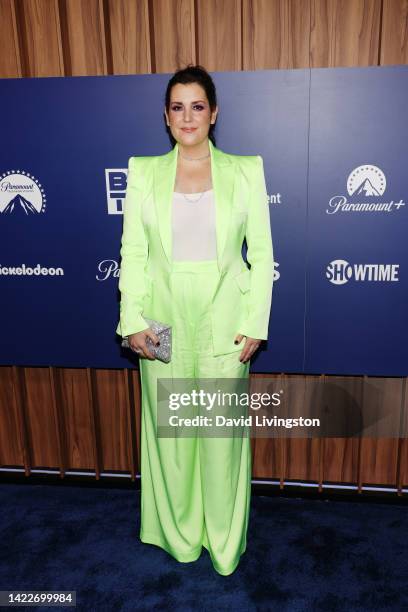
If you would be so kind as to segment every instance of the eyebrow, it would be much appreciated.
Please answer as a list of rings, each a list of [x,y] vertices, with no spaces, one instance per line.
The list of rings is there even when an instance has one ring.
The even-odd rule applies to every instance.
[[[193,101],[190,103],[195,104],[199,102],[205,103],[205,101],[203,100],[195,100],[197,101]],[[173,103],[182,104],[182,102],[174,100],[170,103],[175,104]]]

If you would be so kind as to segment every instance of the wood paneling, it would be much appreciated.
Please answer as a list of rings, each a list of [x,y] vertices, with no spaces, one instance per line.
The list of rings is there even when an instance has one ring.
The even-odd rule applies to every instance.
[[[242,0],[196,0],[197,12],[196,20],[197,28],[197,61],[211,71],[237,71],[242,69]]]
[[[364,412],[369,415],[370,421],[368,425],[370,429],[367,433],[373,432],[375,439],[363,439],[361,443],[361,454],[363,458],[362,464],[364,468],[360,476],[362,484],[375,483],[394,485],[398,482],[398,473],[397,475],[399,444],[398,438],[387,438],[387,428],[388,424],[398,431],[400,430],[403,407],[403,392],[404,384],[402,379],[369,377],[364,377],[364,391],[363,400]]]
[[[30,468],[59,468],[61,464],[61,448],[60,431],[58,425],[59,406],[56,404],[53,391],[51,372],[49,368],[24,368],[25,413],[26,413],[28,426],[27,430],[31,452],[31,461]]]
[[[378,64],[380,40],[380,28],[382,0],[311,0],[310,46],[310,67],[336,67],[369,66]]]
[[[18,466],[24,466],[25,462],[23,448],[27,446],[21,437],[22,433],[21,398],[21,388],[11,367],[0,367],[0,465]]]
[[[152,42],[153,72],[167,73],[175,71],[178,66],[196,63],[197,56],[196,45],[196,38],[197,32],[196,28],[194,4],[194,0],[152,0],[151,4],[152,8],[150,15],[150,29]]]
[[[105,34],[105,14],[103,0],[66,0],[59,3],[62,36],[64,45],[64,54],[66,69],[65,74],[75,76],[88,75],[108,75],[108,63],[107,56],[109,51]]]
[[[383,0],[381,39],[380,65],[391,65],[406,64],[408,61],[408,0]]]
[[[152,67],[148,7],[148,0],[109,0],[104,14],[107,18],[106,33],[106,39],[111,47],[107,52],[110,62],[111,69],[108,73],[119,74],[152,73]]]
[[[59,403],[63,418],[65,438],[66,464],[67,469],[91,469],[95,467],[98,472],[99,467],[98,462],[96,432],[92,403],[92,398],[88,375],[88,371],[84,369],[59,369],[57,378],[60,395]]]
[[[0,78],[120,74],[169,73],[189,63],[200,63],[210,71],[226,71],[407,64],[408,0],[0,0]],[[0,466],[22,466],[27,475],[33,468],[57,468],[63,477],[67,470],[93,470],[98,478],[103,471],[126,472],[134,479],[140,470],[140,382],[138,371],[42,368],[1,367],[0,372]],[[350,437],[252,439],[254,477],[264,479],[304,481],[315,483],[349,483],[359,488],[371,484],[401,488],[408,485],[408,438],[361,438]],[[300,382],[290,402],[303,414],[308,414],[316,398],[335,393],[346,413],[357,418],[363,408],[379,423],[380,416],[390,411],[408,429],[408,398],[405,379],[351,377],[345,382],[334,376],[286,376],[282,374],[274,376],[288,391],[293,380]],[[262,376],[253,375],[252,385],[262,385]]]
[[[136,474],[139,463],[139,459],[136,454],[136,428],[132,426],[135,421],[140,422],[140,403],[134,401],[133,390],[130,386],[130,370],[106,370],[94,372],[94,400],[96,401],[98,418],[98,436],[102,471],[131,471]],[[140,394],[137,383],[137,399]]]
[[[14,3],[17,20],[17,31],[20,50],[23,77],[33,77],[64,76],[64,66],[62,49],[61,30],[57,0],[21,0]]]
[[[14,0],[0,0],[0,22],[1,26],[0,47],[0,74],[2,78],[11,77],[22,77],[20,50],[18,39],[18,30],[15,6]]]
[[[300,2],[296,0],[243,0],[243,35],[242,39],[243,51],[243,70],[276,69],[282,68],[286,69],[309,68],[310,26],[310,2]]]

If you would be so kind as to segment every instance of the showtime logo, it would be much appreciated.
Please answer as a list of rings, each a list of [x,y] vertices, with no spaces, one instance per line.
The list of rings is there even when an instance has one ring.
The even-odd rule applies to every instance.
[[[344,260],[332,260],[327,266],[326,271],[326,277],[332,284],[339,285],[343,285],[349,281],[366,282],[398,282],[399,264],[351,264]]]

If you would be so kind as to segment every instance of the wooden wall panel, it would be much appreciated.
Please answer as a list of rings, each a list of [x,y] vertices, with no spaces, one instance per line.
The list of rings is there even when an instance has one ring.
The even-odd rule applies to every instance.
[[[22,434],[21,401],[19,395],[19,390],[16,386],[16,381],[15,374],[12,367],[0,367],[0,465],[17,466],[25,466],[25,459],[23,450],[25,443]]]
[[[96,432],[96,425],[94,417],[92,402],[92,393],[87,375],[88,371],[83,369],[58,369],[58,384],[60,392],[60,404],[63,416],[65,435],[64,445],[65,449],[65,459],[67,469],[90,469],[99,468],[98,463]]]
[[[289,437],[283,441],[283,464],[282,469],[283,475],[286,480],[293,480],[297,481],[302,480],[318,483],[321,463],[321,448],[322,444],[320,438],[307,438]],[[290,407],[291,414],[299,416],[307,417],[311,415],[311,409],[312,399],[315,395],[318,388],[322,383],[320,377],[312,376],[308,377],[293,375],[285,376],[285,386],[281,385],[285,393],[287,403]]]
[[[150,46],[150,39],[148,5],[147,0],[109,0],[107,7],[104,14],[107,19],[106,38],[111,48],[107,50],[108,58],[110,49],[111,64],[109,74],[143,74],[152,72],[152,62]]]
[[[322,440],[322,482],[336,484],[341,483],[358,484],[358,467],[360,440],[357,438],[327,438]]]
[[[13,0],[0,0],[0,22],[1,26],[0,47],[0,74],[2,78],[14,78],[22,76],[20,50],[18,40],[17,23],[15,7]]]
[[[27,416],[27,432],[30,448],[30,468],[59,468],[61,464],[61,453],[57,413],[57,408],[54,398],[49,368],[24,368],[25,412]]]
[[[383,486],[397,486],[398,439],[378,439],[364,438],[361,440],[360,463],[360,482],[362,486],[367,484]]]
[[[252,461],[253,465],[252,472],[254,478],[262,479],[266,479],[270,478],[275,480],[283,478],[284,464],[284,447],[285,441],[277,438],[266,438],[260,437],[258,438],[251,438],[252,454]],[[272,393],[276,388],[285,387],[285,376],[279,375],[254,374],[250,376],[250,386],[249,391],[252,393],[260,393],[265,392]],[[265,377],[273,380],[273,391],[265,381]]]
[[[105,471],[131,471],[136,474],[138,467],[135,451],[136,430],[132,433],[132,419],[133,401],[131,407],[131,393],[129,389],[129,370],[102,370],[94,372],[95,391],[93,395],[97,408],[99,429],[97,438],[100,445],[101,469]],[[140,406],[138,402],[137,406],[140,412]]]
[[[323,440],[322,453],[322,481],[332,483],[351,483],[358,486],[360,440],[356,437],[329,437]],[[354,423],[353,431],[358,435],[357,427],[360,420],[358,417],[354,422],[354,414],[359,414],[363,399],[364,382],[362,377],[350,377],[324,376],[325,396],[329,402],[333,399],[331,412],[335,413],[337,411],[332,407],[341,404],[348,420],[353,419]]]
[[[369,415],[370,420],[369,424],[374,434],[379,437],[361,439],[361,454],[360,465],[364,466],[364,471],[361,475],[362,484],[366,482],[384,485],[397,485],[398,450],[399,446],[398,438],[389,438],[384,435],[384,420],[393,425],[395,431],[399,431],[403,407],[402,403],[403,379],[364,377],[364,396],[363,400],[364,412]]]
[[[405,378],[403,382],[404,383],[403,394],[403,399],[402,403],[403,407],[403,419],[402,432],[406,437],[399,440],[398,467],[398,483],[400,487],[408,488],[408,387],[407,378]]]
[[[243,54],[243,70],[309,68],[310,22],[310,2],[300,2],[296,0],[243,0],[243,18],[242,22],[243,34],[242,40]]]
[[[242,44],[241,40],[242,20],[242,0],[196,0],[198,29],[197,36],[197,61],[211,71],[237,71],[242,69]]]
[[[378,64],[380,41],[380,24],[382,0],[311,0],[310,51],[310,67],[334,67],[369,66]]]
[[[0,0],[0,78],[152,73],[169,73],[189,63],[199,63],[212,71],[407,64],[408,0]],[[140,379],[137,371],[3,367],[0,371],[0,466],[20,465],[28,476],[32,468],[55,467],[64,475],[67,470],[94,470],[97,478],[105,471],[126,472],[134,479],[140,467]],[[366,438],[314,439],[252,439],[254,478],[280,480],[306,480],[315,483],[349,483],[361,490],[364,485],[408,487],[408,439]],[[390,407],[401,406],[400,418],[408,419],[407,379],[350,377],[342,390],[344,408],[350,411],[369,406],[377,414]],[[339,378],[331,376],[288,376],[277,374],[276,378],[288,388],[294,378],[303,381],[303,391],[297,390],[292,401],[302,414],[308,414],[315,396],[336,387]],[[253,375],[250,382],[262,385],[262,375]],[[379,392],[373,392],[374,382]]]
[[[381,50],[379,62],[380,65],[395,65],[408,63],[408,0],[383,0],[383,13],[381,35]]]
[[[174,71],[180,66],[184,66],[190,63],[196,63],[196,38],[197,34],[195,21],[194,0],[152,0],[153,9],[150,18],[152,36],[153,58],[153,72],[165,73]]]
[[[33,77],[64,76],[64,67],[58,5],[57,0],[22,0],[14,2],[17,20],[17,28],[20,50],[23,77]]]
[[[404,438],[399,441],[398,470],[398,485],[399,489],[403,488],[408,489],[408,438]],[[405,410],[408,411],[408,405]]]
[[[252,462],[253,464],[252,473],[253,478],[262,479],[284,480],[285,440],[276,438],[272,439],[264,438],[252,438],[251,442],[252,448]]]
[[[103,0],[66,0],[59,3],[60,9],[61,31],[64,48],[65,75],[75,76],[88,75],[108,75],[107,44],[105,33],[105,16]]]

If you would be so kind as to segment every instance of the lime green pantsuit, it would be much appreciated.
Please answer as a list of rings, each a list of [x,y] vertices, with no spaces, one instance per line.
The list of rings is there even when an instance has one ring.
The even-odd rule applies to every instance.
[[[179,151],[177,143],[166,155],[132,156],[129,160],[122,235],[119,289],[121,294],[120,318],[115,331],[124,338],[147,328],[144,316],[173,326],[173,355],[169,364],[140,358],[142,394],[141,458],[141,541],[160,546],[181,562],[193,561],[199,557],[202,546],[207,548],[216,571],[223,575],[233,573],[245,548],[250,504],[251,457],[249,436],[158,438],[156,431],[158,378],[211,378],[248,379],[250,362],[242,363],[238,360],[246,340],[237,345],[233,342],[237,334],[266,341],[268,335],[274,268],[269,206],[262,156],[226,154],[209,140],[209,147],[216,216],[216,260],[200,261],[173,261],[172,234],[172,207]],[[241,257],[244,238],[247,244],[246,256],[250,269]]]

